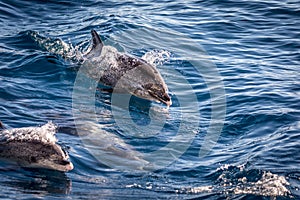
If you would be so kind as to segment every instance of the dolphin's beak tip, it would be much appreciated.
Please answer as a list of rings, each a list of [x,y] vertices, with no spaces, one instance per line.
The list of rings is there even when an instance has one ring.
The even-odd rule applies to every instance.
[[[167,101],[166,104],[169,108],[172,104],[172,101],[170,100],[171,101]]]
[[[154,99],[154,101],[155,101],[159,103],[163,103],[164,104],[168,106],[166,107],[170,107],[172,105],[172,101],[168,93],[166,91],[165,93],[161,94],[163,93],[154,94],[156,93],[150,93]]]
[[[165,99],[168,99],[164,102],[169,108],[172,104],[172,101],[170,97],[166,92],[164,96],[168,98]]]
[[[74,166],[71,161],[67,169],[67,171],[70,171],[74,169]]]

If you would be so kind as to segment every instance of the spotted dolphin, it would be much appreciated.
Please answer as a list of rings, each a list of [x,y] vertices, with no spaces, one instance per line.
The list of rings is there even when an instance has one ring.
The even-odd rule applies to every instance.
[[[168,93],[168,88],[165,82],[157,68],[141,58],[122,52],[111,46],[105,45],[95,30],[91,30],[92,37],[90,46],[86,52],[82,52],[59,39],[53,39],[44,37],[39,35],[35,32],[30,32],[31,37],[43,48],[53,53],[60,55],[65,58],[77,61],[85,67],[85,72],[90,77],[98,81],[102,84],[109,87],[114,92],[123,93],[125,92],[143,99],[146,99],[151,101],[160,102],[170,106],[172,103],[171,99]]]
[[[40,127],[31,127],[19,128],[5,129],[2,123],[0,123],[0,138],[0,159],[16,163],[22,167],[37,168],[43,168],[55,170],[64,172],[69,171],[73,169],[73,164],[69,161],[69,157],[66,151],[65,151],[56,143],[57,139],[56,140],[55,134],[57,127],[52,122],[48,122],[48,123]]]
[[[114,89],[114,92],[127,92],[135,96],[152,101],[161,102],[169,106],[172,104],[171,98],[168,94],[168,89],[166,84],[156,67],[148,63],[144,60],[135,56],[125,53],[117,51],[117,49],[111,46],[105,45],[95,30],[91,30],[92,42],[88,52],[83,55],[83,65],[91,66],[87,72],[90,76],[100,80],[101,83]]]

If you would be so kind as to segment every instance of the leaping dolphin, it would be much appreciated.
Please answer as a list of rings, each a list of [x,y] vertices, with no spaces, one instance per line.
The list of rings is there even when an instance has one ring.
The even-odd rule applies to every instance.
[[[35,32],[30,32],[32,38],[43,48],[53,53],[60,55],[65,58],[77,61],[85,67],[85,73],[90,77],[111,88],[115,92],[125,92],[144,99],[157,102],[161,102],[169,106],[172,104],[171,98],[168,94],[168,89],[166,84],[161,75],[155,66],[153,66],[146,61],[140,58],[119,51],[114,47],[104,44],[95,30],[91,30],[92,37],[91,44],[86,52],[81,52],[59,39],[46,38],[39,35]]]
[[[153,66],[142,59],[128,54],[117,51],[117,49],[111,46],[105,45],[103,43],[96,31],[92,30],[91,32],[92,36],[92,43],[87,53],[83,54],[83,65],[89,66],[87,72],[92,78],[98,79],[101,83],[114,89],[114,92],[127,92],[135,96],[152,101],[161,102],[169,106],[173,103],[172,102],[168,93],[168,89],[161,75],[154,65]]]

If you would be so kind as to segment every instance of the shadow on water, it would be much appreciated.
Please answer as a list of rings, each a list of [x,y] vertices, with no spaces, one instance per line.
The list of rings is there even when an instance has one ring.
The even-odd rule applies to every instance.
[[[1,167],[0,172],[2,178],[1,185],[4,185],[11,189],[16,190],[16,189],[22,193],[28,194],[41,195],[41,196],[49,194],[53,195],[58,194],[69,194],[71,190],[72,186],[72,182],[65,173],[52,170],[43,169],[21,168],[16,166],[8,165],[5,163],[1,163]]]

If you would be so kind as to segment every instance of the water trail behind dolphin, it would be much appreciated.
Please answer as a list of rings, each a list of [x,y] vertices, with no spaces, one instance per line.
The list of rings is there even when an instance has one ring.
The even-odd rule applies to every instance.
[[[76,63],[81,63],[83,59],[83,55],[82,52],[86,49],[86,45],[87,46],[85,41],[80,43],[80,44],[74,46],[70,43],[67,43],[60,39],[61,38],[56,38],[48,37],[41,35],[38,32],[34,31],[28,31],[27,33],[29,36],[41,49],[53,54],[58,55],[64,58],[72,61]]]
[[[76,63],[82,63],[84,58],[83,56],[83,52],[87,52],[90,41],[86,40],[81,42],[76,45],[74,45],[70,42],[68,43],[58,38],[47,37],[42,35],[35,31],[28,31],[27,33],[31,38],[40,48],[53,54],[58,55],[64,58],[72,61]],[[141,59],[145,60],[148,63],[155,66],[162,65],[170,60],[171,54],[172,53],[166,50],[154,49],[149,51],[145,52]]]

